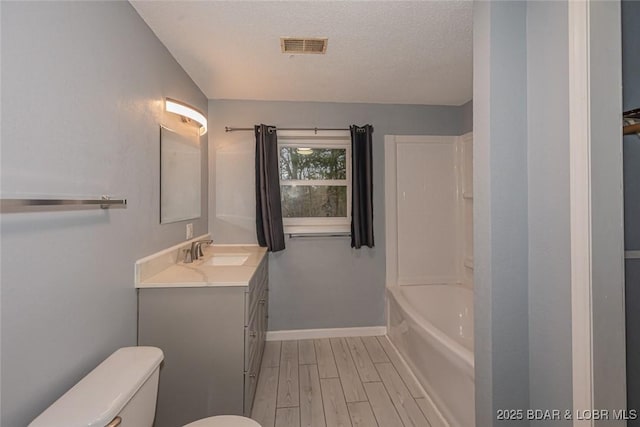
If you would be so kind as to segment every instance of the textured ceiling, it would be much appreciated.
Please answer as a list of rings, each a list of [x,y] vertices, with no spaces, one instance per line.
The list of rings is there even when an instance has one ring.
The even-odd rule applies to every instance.
[[[240,99],[460,105],[472,98],[472,2],[459,1],[181,1],[132,1],[132,5],[209,99]],[[329,37],[326,55],[290,55],[281,53],[279,40],[281,36],[304,37]]]

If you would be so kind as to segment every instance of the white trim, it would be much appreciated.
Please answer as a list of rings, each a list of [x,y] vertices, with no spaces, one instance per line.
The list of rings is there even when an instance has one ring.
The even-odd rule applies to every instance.
[[[386,335],[387,331],[387,326],[375,326],[371,327],[361,327],[339,328],[314,329],[267,331],[266,338],[267,341],[282,341],[308,339],[329,338],[347,337],[368,336],[377,336]]]
[[[384,177],[385,181],[385,231],[386,253],[386,287],[396,283],[398,274],[397,243],[397,218],[396,181],[397,171],[396,140],[397,136],[391,135],[385,135]]]
[[[640,259],[640,250],[628,250],[630,251],[625,251],[625,259]]]
[[[400,286],[429,285],[436,284],[451,284],[460,283],[461,279],[457,276],[416,276],[412,277],[397,277],[397,284]]]
[[[589,45],[590,30],[589,25],[589,3],[584,0],[569,2],[568,26],[569,30],[569,49],[570,157],[571,281],[573,410],[593,410],[593,347],[592,304],[591,181],[591,155]],[[594,420],[573,420],[573,427],[594,426]]]
[[[289,225],[312,226],[331,226],[350,225],[350,222],[349,218],[343,217],[320,217],[316,218],[312,217],[295,217],[293,218],[283,218],[285,226]]]
[[[346,156],[346,180],[280,180],[280,189],[284,186],[327,186],[346,187],[347,204],[346,209],[347,216],[342,217],[283,217],[284,234],[303,233],[314,234],[349,232],[351,224],[352,185],[351,154],[350,132],[337,131],[336,135],[332,136],[324,134],[318,135],[311,131],[287,131],[284,137],[278,132],[278,150],[282,147],[306,147],[336,149],[345,150]],[[277,155],[280,161],[280,149]]]
[[[290,225],[286,223],[284,225],[284,234],[316,234],[321,238],[324,234],[341,233],[350,233],[350,223],[338,224],[333,224],[329,223],[322,225],[314,224],[316,225]]]

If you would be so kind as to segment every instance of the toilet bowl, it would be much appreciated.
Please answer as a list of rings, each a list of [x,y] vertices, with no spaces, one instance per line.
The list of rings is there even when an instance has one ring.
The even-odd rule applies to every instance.
[[[190,423],[183,427],[261,427],[256,421],[245,417],[232,415],[222,415],[220,416],[216,416],[203,419]]]
[[[152,427],[155,414],[160,364],[164,356],[160,349],[153,347],[126,347],[116,351],[30,423],[28,427]],[[183,427],[261,427],[257,422],[246,417],[231,415],[220,415],[197,420]]]

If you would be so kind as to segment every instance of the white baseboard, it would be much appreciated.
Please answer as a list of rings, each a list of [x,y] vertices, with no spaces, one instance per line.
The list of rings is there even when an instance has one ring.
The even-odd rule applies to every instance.
[[[340,328],[314,329],[288,330],[268,331],[266,337],[266,341],[281,341],[306,339],[329,338],[364,336],[374,336],[385,335],[387,330],[386,326],[376,326],[372,327],[362,327]]]

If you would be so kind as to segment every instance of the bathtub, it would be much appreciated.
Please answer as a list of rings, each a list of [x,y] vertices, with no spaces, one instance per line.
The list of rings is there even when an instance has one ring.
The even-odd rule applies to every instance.
[[[475,425],[474,389],[473,326],[473,291],[458,284],[445,284],[443,285],[427,285],[393,286],[387,288],[387,305],[388,335],[407,363],[429,396],[436,409],[450,426],[471,427]]]

